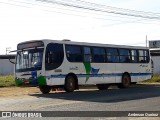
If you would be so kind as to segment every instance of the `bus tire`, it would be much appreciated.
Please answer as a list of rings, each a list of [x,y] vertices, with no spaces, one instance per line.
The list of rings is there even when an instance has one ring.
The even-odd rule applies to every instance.
[[[127,74],[123,74],[122,78],[122,82],[119,84],[118,85],[119,88],[128,88],[130,86],[131,82],[130,76]]]
[[[96,85],[99,90],[107,90],[109,86],[110,85],[104,84],[98,84]]]
[[[73,92],[74,91],[76,86],[75,85],[75,78],[71,75],[70,75],[66,77],[65,84],[64,88],[66,92]]]
[[[51,87],[46,85],[47,86],[39,86],[40,91],[44,94],[48,94],[51,90]]]

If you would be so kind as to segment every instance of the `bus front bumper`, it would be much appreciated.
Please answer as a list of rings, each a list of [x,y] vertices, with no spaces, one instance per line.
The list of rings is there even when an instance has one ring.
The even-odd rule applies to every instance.
[[[24,79],[16,78],[15,80],[16,86],[20,87],[21,86],[38,86],[38,82],[37,79]]]
[[[30,79],[18,78],[15,79],[16,86],[43,86],[47,85],[46,78],[45,76],[41,76],[37,77],[31,77]]]

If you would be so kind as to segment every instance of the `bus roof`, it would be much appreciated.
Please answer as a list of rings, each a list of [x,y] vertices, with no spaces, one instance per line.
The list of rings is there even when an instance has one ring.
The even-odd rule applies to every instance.
[[[61,40],[56,40],[46,39],[43,39],[39,40],[31,40],[19,43],[18,45],[21,44],[32,42],[44,41],[42,42],[47,43],[52,43],[50,42],[57,43],[67,44],[74,45],[81,45],[86,46],[84,45],[88,46],[92,46],[105,47],[114,47],[123,48],[127,48],[142,49],[149,49],[149,47],[137,46],[122,45],[110,44],[95,43],[83,42],[72,41],[67,39]]]

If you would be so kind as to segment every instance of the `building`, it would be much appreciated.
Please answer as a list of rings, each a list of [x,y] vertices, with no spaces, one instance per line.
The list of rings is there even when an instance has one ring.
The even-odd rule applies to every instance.
[[[155,75],[160,75],[160,40],[151,40],[153,41],[149,41],[149,45],[152,61],[153,59],[153,64],[154,68],[153,73]]]
[[[14,68],[15,68],[13,63],[10,62],[10,60],[13,61],[15,61],[15,55],[0,55],[0,75],[13,75],[14,73]]]
[[[160,75],[160,48],[158,49],[150,49],[151,57],[153,61],[154,71],[153,69],[153,74],[156,75]]]

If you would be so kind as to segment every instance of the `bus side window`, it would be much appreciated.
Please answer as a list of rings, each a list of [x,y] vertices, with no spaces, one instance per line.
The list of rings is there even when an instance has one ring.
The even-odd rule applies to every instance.
[[[147,50],[141,50],[137,51],[139,52],[139,62],[142,63],[148,63],[149,61],[149,51]]]
[[[131,57],[132,63],[137,63],[138,61],[138,59],[137,50],[131,50]]]
[[[150,60],[149,54],[149,50],[145,50],[144,53],[145,59],[145,61],[147,64]]]
[[[54,55],[53,51],[48,51],[46,59],[47,59],[47,62],[46,63],[50,64],[54,63]]]
[[[67,58],[69,62],[82,62],[83,60],[82,59],[83,57],[82,56],[81,47],[80,46],[72,45],[66,45],[65,49],[66,47],[66,52]]]
[[[107,60],[106,61],[110,63],[118,63],[119,62],[119,58],[118,51],[116,48],[107,48],[106,51],[107,55],[106,53],[107,57],[106,58]]]
[[[129,63],[131,59],[130,58],[130,51],[127,49],[119,49],[120,61],[120,62],[125,63]]]
[[[93,57],[92,55],[92,61],[96,63],[104,63],[105,61],[105,49],[103,48],[93,47],[92,49],[92,53]]]
[[[51,43],[47,45],[45,59],[45,69],[48,70],[56,69],[57,68],[62,64],[64,57],[63,45],[61,44],[60,44]]]
[[[92,60],[91,55],[91,51],[90,47],[83,47],[83,52],[84,62],[91,62]]]

